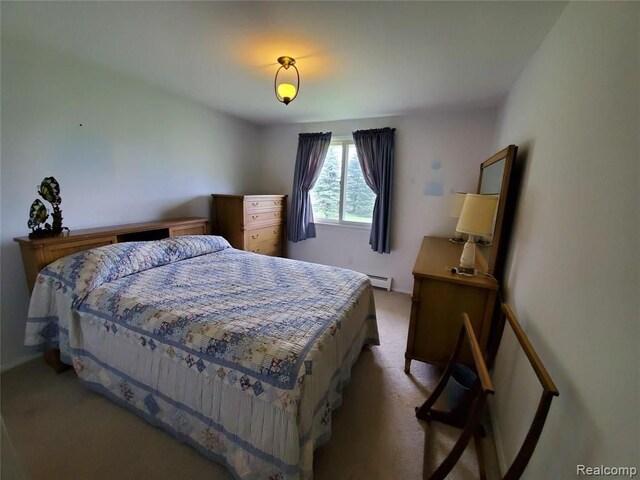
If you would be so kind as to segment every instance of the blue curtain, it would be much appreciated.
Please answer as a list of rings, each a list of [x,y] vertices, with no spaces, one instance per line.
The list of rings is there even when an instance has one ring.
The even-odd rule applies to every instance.
[[[296,242],[316,236],[309,190],[313,188],[320,174],[331,140],[331,132],[325,133],[314,133],[300,134],[295,167],[292,193],[291,208],[288,223],[288,237],[290,241]]]
[[[360,164],[366,183],[376,195],[371,226],[370,241],[371,249],[379,253],[390,253],[391,207],[394,161],[394,137],[395,129],[389,128],[366,130],[352,132]]]

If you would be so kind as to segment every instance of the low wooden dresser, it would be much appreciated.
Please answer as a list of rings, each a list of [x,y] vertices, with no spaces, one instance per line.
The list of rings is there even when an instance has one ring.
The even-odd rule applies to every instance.
[[[223,195],[213,194],[213,233],[225,237],[234,248],[272,256],[284,256],[287,195]]]
[[[37,276],[40,270],[55,260],[74,253],[96,247],[123,242],[132,241],[154,240],[185,235],[201,235],[209,233],[208,222],[207,218],[198,218],[195,217],[161,221],[121,225],[90,229],[74,230],[65,236],[61,235],[53,237],[31,239],[27,237],[13,238],[20,246],[25,271],[29,290],[32,291]]]
[[[469,316],[483,353],[487,350],[498,286],[494,279],[486,276],[465,276],[450,272],[451,268],[458,265],[463,245],[453,243],[444,238],[424,237],[413,269],[414,283],[410,321],[405,359],[405,372],[409,373],[411,360],[418,360],[440,366],[446,365],[453,351],[463,321],[462,313],[466,312]],[[472,364],[471,354],[465,351],[462,359],[465,363]]]

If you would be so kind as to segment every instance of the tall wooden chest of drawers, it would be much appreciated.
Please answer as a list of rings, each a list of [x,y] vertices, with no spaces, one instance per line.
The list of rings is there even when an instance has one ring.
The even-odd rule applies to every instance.
[[[286,221],[286,195],[223,195],[213,194],[213,233],[225,237],[234,248],[272,256],[284,256]]]

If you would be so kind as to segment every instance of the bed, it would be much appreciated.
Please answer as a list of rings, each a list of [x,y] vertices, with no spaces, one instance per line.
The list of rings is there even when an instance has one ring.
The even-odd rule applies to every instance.
[[[372,288],[367,276],[344,269],[254,254],[231,248],[226,239],[216,236],[185,236],[157,241],[121,243],[83,251],[55,261],[39,273],[31,299],[25,342],[34,349],[60,348],[62,360],[72,365],[82,383],[192,446],[211,459],[226,465],[235,478],[280,480],[312,478],[313,450],[328,440],[331,430],[331,412],[341,403],[341,393],[363,346],[379,344]]]

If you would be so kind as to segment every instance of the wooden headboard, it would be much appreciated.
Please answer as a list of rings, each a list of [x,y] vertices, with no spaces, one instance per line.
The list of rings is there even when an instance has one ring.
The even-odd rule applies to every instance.
[[[27,237],[13,238],[20,246],[29,292],[33,290],[36,278],[41,269],[57,259],[83,250],[111,244],[132,241],[156,240],[186,235],[200,235],[209,234],[209,223],[207,218],[191,217],[171,220],[131,224],[121,225],[74,231],[65,236],[61,235],[53,237],[31,239]]]

